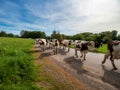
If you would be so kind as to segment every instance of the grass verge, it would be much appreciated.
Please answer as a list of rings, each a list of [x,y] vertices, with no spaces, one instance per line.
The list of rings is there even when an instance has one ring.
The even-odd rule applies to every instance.
[[[30,49],[31,49],[34,43],[35,42],[31,39],[27,39],[13,38],[8,38],[0,37],[0,90],[38,90],[38,89],[35,83],[36,81],[36,77],[37,75],[35,65],[34,66],[32,59],[33,61],[32,53],[30,53]]]

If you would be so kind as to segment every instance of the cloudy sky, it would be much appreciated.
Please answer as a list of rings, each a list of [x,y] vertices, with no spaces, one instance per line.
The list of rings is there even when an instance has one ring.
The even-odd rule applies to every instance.
[[[55,30],[68,35],[72,35],[78,33],[87,32],[98,33],[104,31],[118,30],[119,34],[120,32],[120,0],[0,0],[0,30],[3,30],[9,33],[19,34],[21,30],[40,30],[46,32],[47,36],[51,34],[53,30]]]

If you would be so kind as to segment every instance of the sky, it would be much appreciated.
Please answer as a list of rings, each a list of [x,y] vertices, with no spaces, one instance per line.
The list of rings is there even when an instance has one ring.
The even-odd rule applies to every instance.
[[[63,34],[69,35],[73,35],[79,33],[87,32],[98,33],[105,31],[108,31],[117,30],[119,34],[120,32],[120,0],[0,0],[0,31],[6,31],[7,33],[20,34],[21,30],[27,30],[32,31],[37,30],[44,31],[47,35],[51,35],[54,29],[55,30]]]

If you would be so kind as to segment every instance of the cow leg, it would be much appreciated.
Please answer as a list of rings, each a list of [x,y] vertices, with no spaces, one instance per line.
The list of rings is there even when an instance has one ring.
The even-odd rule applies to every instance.
[[[63,45],[63,49],[64,51],[64,47]]]
[[[75,49],[75,55],[78,59],[77,49]]]
[[[114,63],[114,56],[112,54],[110,58],[113,68],[113,70],[117,70],[117,68]]]
[[[65,45],[64,50],[66,50],[66,46]]]
[[[59,48],[61,48],[61,45],[59,45]]]
[[[42,45],[41,47],[41,51],[43,52],[44,51],[44,47]]]
[[[45,51],[45,47],[43,47],[43,51]]]
[[[53,53],[55,56],[55,47],[53,47]]]
[[[70,45],[68,48],[68,53],[70,50]]]
[[[55,48],[56,50],[56,55],[57,53],[57,47]]]
[[[86,57],[87,51],[85,51],[83,52],[84,56],[83,54],[83,59],[86,60]]]
[[[104,61],[103,59],[102,63],[103,65],[106,61],[106,60],[110,55],[110,53],[109,53],[105,55],[104,56]]]
[[[117,70],[117,68],[114,63],[114,59],[111,60],[111,61],[113,68],[113,70]]]
[[[53,49],[53,53],[55,56],[55,49]]]
[[[81,51],[81,56],[80,56],[82,59],[83,55],[83,51]]]
[[[109,55],[104,55],[104,61],[103,59],[102,64],[104,64],[105,63],[108,56]]]

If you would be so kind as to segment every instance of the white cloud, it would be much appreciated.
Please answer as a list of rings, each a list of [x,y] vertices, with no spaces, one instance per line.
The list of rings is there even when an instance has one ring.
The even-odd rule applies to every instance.
[[[61,30],[63,34],[65,30],[68,30],[73,33],[69,33],[69,31],[67,34],[77,33],[80,32],[84,32],[86,31],[96,33],[96,32],[100,32],[108,30],[112,30],[115,29],[120,30],[120,20],[119,22],[120,16],[120,2],[119,4],[118,0],[68,0],[70,1],[64,0],[57,0],[57,1],[53,3],[54,2],[48,2],[41,6],[38,4],[33,6],[33,4],[32,3],[26,4],[27,9],[31,11],[32,13],[33,14],[39,17],[43,18],[48,19],[48,23],[47,21],[46,26],[47,24],[51,25],[51,28],[55,28]]]

